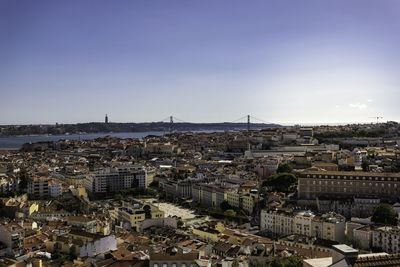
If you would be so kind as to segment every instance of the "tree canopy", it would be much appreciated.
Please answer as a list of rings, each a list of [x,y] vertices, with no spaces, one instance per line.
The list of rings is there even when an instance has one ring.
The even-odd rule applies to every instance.
[[[303,265],[303,259],[300,257],[296,255],[293,255],[289,257],[277,257],[268,265],[271,267],[302,267]]]
[[[19,181],[20,179],[19,186],[20,190],[24,190],[26,189],[28,184],[30,180],[29,174],[28,173],[26,169],[26,168],[23,167],[18,174]]]
[[[297,182],[297,178],[294,174],[290,173],[278,173],[280,174],[276,174],[269,177],[263,182],[263,186],[266,186],[271,188],[272,190],[280,192],[292,192],[294,186]]]
[[[234,210],[230,209],[229,209],[224,212],[224,216],[228,218],[232,218],[236,216],[236,212]]]
[[[233,208],[227,201],[223,201],[222,203],[221,201],[220,207],[222,211],[227,211],[225,210],[233,209]]]
[[[291,173],[293,172],[293,168],[291,164],[287,163],[283,163],[278,166],[277,173]]]
[[[388,225],[397,225],[398,223],[398,215],[396,211],[388,204],[380,204],[375,210],[373,215],[371,219],[374,223]]]

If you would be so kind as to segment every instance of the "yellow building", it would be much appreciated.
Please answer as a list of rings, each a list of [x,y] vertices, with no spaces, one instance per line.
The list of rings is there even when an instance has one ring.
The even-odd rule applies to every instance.
[[[30,204],[29,207],[29,215],[31,215],[35,212],[38,212],[39,208],[39,207],[38,203],[34,202]]]
[[[215,229],[221,233],[225,230],[225,226],[224,225],[222,222],[217,222],[215,226]]]
[[[222,222],[217,222],[214,227],[214,228],[206,226],[195,228],[192,229],[192,233],[197,236],[201,239],[207,241],[211,241],[215,242],[219,241],[220,237],[222,232],[225,231],[225,228]]]
[[[135,203],[123,202],[123,207],[117,208],[113,214],[113,218],[122,223],[123,228],[131,228],[135,230],[135,231],[139,231],[140,223],[146,219],[153,219],[164,218],[164,212],[159,209],[155,206],[151,204],[144,204],[140,202],[136,201]]]
[[[250,214],[252,213],[257,202],[258,195],[250,193],[245,193],[234,190],[233,191],[229,191],[227,194],[226,199],[229,205],[236,208],[240,208]]]
[[[242,200],[242,209],[249,213],[252,213],[254,209],[256,203],[255,198],[252,194],[248,194],[241,196]]]
[[[111,234],[111,230],[110,225],[108,221],[97,221],[96,230],[96,232],[101,234],[103,235],[107,235]]]
[[[202,240],[207,241],[217,242],[219,239],[220,232],[214,229],[207,227],[197,227],[199,228],[194,228],[192,229],[192,233],[197,236]]]
[[[82,197],[87,198],[88,196],[85,188],[81,186],[77,188],[77,192],[79,197]]]
[[[228,192],[227,191],[226,199],[229,205],[231,205],[233,207],[239,208],[240,206],[240,195],[239,195],[237,190],[233,190]]]

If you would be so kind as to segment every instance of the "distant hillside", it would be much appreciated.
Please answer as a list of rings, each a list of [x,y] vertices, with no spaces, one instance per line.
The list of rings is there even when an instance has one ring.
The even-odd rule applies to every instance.
[[[138,132],[161,131],[169,131],[170,127],[169,123],[162,122],[140,123],[100,123],[95,122],[91,123],[68,124],[50,125],[22,125],[0,126],[0,136],[31,135],[50,134],[55,135],[68,133],[72,134],[77,133],[89,133],[112,132]],[[174,131],[225,131],[242,130],[247,129],[247,123],[174,123],[172,126]],[[251,123],[251,129],[260,129],[281,127],[279,124],[275,124]]]

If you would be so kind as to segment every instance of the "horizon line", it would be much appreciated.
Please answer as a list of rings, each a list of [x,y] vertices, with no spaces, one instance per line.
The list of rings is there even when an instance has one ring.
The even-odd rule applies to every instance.
[[[395,120],[389,120],[384,122],[374,122],[362,121],[354,122],[356,121],[350,122],[284,122],[280,123],[272,122],[250,122],[250,124],[267,125],[269,124],[281,126],[333,126],[356,125],[362,125],[385,124],[390,122],[394,122],[399,123]],[[55,126],[56,124],[60,125],[68,125],[89,124],[94,123],[107,124],[103,121],[93,121],[89,122],[85,122],[65,123],[31,123],[9,124],[0,124],[0,127],[19,126]],[[173,124],[185,124],[183,123],[190,124],[247,124],[247,122],[227,122],[229,121],[221,122],[196,122],[174,121]],[[108,124],[128,124],[130,123],[134,124],[155,123],[161,123],[170,124],[170,122],[160,121],[155,121],[133,122],[127,122],[109,121]]]

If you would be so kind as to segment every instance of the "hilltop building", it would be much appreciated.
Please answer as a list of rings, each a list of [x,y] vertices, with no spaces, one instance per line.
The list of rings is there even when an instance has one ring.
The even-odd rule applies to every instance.
[[[145,168],[143,166],[135,165],[130,165],[113,168],[107,168],[85,178],[85,187],[89,193],[94,194],[104,193],[117,192],[124,189],[135,188],[145,188],[146,186],[147,173]]]

